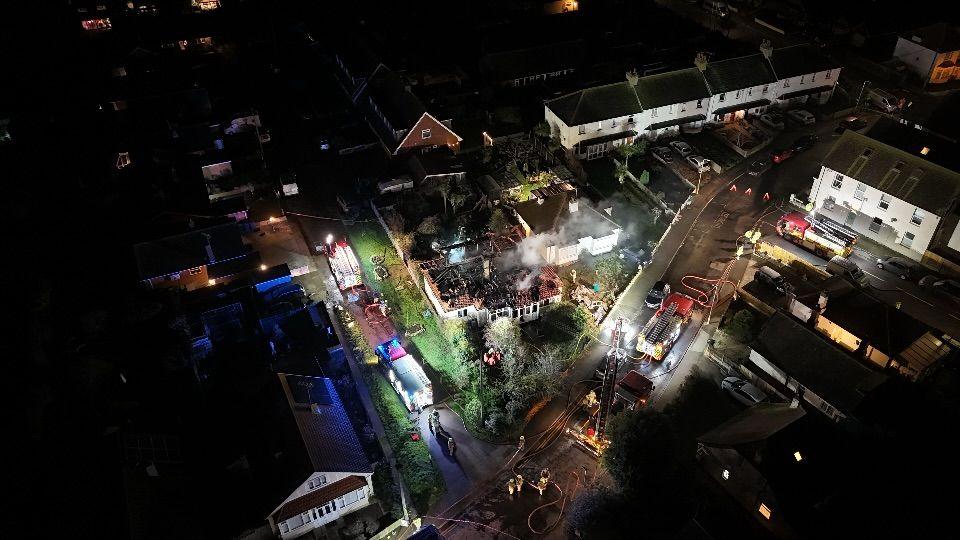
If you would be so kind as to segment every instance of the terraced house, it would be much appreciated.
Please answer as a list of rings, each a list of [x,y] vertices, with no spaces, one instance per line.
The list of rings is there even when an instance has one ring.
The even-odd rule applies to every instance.
[[[748,115],[760,114],[771,107],[787,109],[811,102],[821,104],[830,99],[841,67],[808,44],[775,49],[765,43],[758,54],[711,62],[701,53],[695,60],[695,67],[642,77],[633,72],[627,73],[625,81],[582,90],[545,102],[545,118],[565,149],[582,159],[594,159],[623,144],[630,144],[638,137],[654,139],[684,131],[698,131],[704,124],[731,122]]]

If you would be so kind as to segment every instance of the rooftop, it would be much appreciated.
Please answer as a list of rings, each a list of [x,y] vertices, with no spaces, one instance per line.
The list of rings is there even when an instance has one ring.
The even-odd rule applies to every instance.
[[[933,25],[916,29],[902,34],[903,38],[922,45],[928,49],[943,53],[960,50],[960,32],[954,27],[946,23],[938,23]]]
[[[714,447],[728,448],[763,441],[805,415],[804,409],[800,407],[792,407],[788,404],[768,403],[760,403],[747,409],[725,422],[698,437],[698,442]]]
[[[373,473],[373,469],[365,453],[332,381],[328,378],[278,373],[279,379],[315,472]]]
[[[548,101],[547,106],[562,120],[569,126],[581,125],[617,117],[641,113],[643,109],[634,87],[627,80],[616,83],[585,89]]]
[[[243,243],[239,227],[236,223],[227,223],[203,229],[199,229],[152,241],[139,243],[133,247],[141,279],[150,279],[214,263],[226,261],[246,255],[249,251],[248,247]]]
[[[814,332],[784,313],[777,312],[767,320],[756,340],[755,349],[763,356],[785,371],[794,380],[847,414],[853,412],[865,395],[885,380],[886,376],[869,369]]]
[[[827,57],[814,47],[808,44],[801,44],[774,49],[770,61],[776,76],[780,78],[786,78],[825,71],[842,67],[839,63]]]
[[[636,92],[642,105],[645,109],[709,98],[710,92],[704,79],[699,70],[696,67],[641,77],[636,87]]]
[[[776,83],[778,79],[763,55],[757,54],[724,60],[709,62],[704,73],[704,77],[712,94],[718,94],[761,85]]]
[[[569,203],[576,200],[576,192],[563,191],[544,198],[532,198],[526,201],[515,204],[514,207],[520,217],[530,228],[532,234],[540,234],[554,231],[560,223],[563,217],[570,214]]]

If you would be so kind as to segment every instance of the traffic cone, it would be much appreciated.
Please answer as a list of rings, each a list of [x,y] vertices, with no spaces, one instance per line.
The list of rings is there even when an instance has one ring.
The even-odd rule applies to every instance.
[[[729,191],[734,192],[738,191],[737,190],[736,184],[732,184]]]
[[[747,188],[747,190],[743,193],[746,195],[750,195],[752,192],[752,188]]]
[[[769,201],[770,199],[770,194],[767,192],[766,191],[763,197],[763,201]]]

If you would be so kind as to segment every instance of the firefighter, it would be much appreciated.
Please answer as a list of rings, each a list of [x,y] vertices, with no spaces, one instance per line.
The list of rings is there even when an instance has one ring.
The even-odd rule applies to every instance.
[[[524,435],[521,435],[519,439],[518,450],[519,451],[523,451],[525,443],[525,439]]]
[[[440,421],[440,416],[438,410],[434,409],[432,415],[435,427],[435,429],[439,431],[443,429],[442,428]]]
[[[434,422],[434,418],[432,415],[428,417],[428,427],[431,434],[435,434]]]
[[[516,487],[515,486],[515,480],[512,476],[508,481],[508,491],[511,496],[513,496],[515,492]]]
[[[451,456],[451,457],[455,455],[456,449],[456,444],[453,438],[454,437],[448,437],[447,442],[448,450]]]
[[[547,486],[547,482],[546,478],[542,477],[541,477],[536,486],[539,492],[539,496],[540,494],[541,498]]]
[[[516,485],[517,493],[519,494],[522,490],[524,480],[522,475],[518,473],[517,475],[516,473]]]

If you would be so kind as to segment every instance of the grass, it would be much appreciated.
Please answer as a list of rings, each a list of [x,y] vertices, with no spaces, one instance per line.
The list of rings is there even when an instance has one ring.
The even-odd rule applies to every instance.
[[[448,386],[453,387],[459,367],[458,363],[449,353],[451,346],[439,326],[438,321],[427,300],[416,283],[411,285],[410,278],[383,228],[376,222],[357,223],[349,229],[348,235],[363,268],[367,286],[380,292],[392,310],[392,318],[400,333],[417,324],[423,324],[424,331],[409,338],[426,363],[437,372]],[[383,281],[375,279],[374,266],[370,258],[374,256],[385,256],[386,264],[390,270],[390,277]]]
[[[377,364],[376,356],[363,336],[359,325],[350,323],[350,316],[339,310],[338,315],[350,335],[354,350],[359,350],[362,358],[360,369],[363,378],[370,391],[371,398],[383,425],[387,440],[397,460],[398,468],[410,493],[414,505],[420,514],[424,513],[438,500],[444,489],[443,478],[423,439],[415,441],[409,436],[415,429],[413,422],[409,419],[408,412],[393,388],[381,374],[377,373],[373,366]]]
[[[594,186],[604,197],[609,197],[616,193],[620,188],[619,180],[614,175],[615,169],[613,160],[608,157],[582,162],[584,169],[588,176],[590,184]]]

